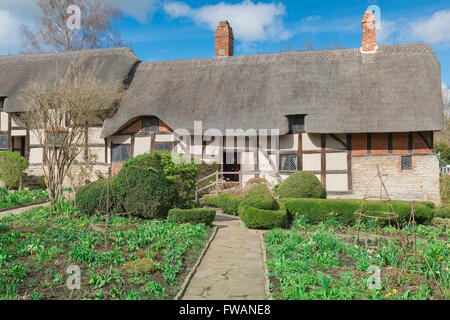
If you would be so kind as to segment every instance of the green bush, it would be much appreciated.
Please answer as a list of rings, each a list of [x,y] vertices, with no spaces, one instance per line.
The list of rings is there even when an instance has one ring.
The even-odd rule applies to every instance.
[[[288,211],[292,216],[301,215],[306,216],[311,223],[316,224],[327,220],[332,212],[334,217],[341,223],[347,225],[354,225],[356,218],[354,212],[360,209],[361,204],[361,200],[333,199],[283,199],[282,201],[285,205]],[[416,202],[415,207],[415,216],[417,223],[427,224],[432,221],[434,204],[429,202]],[[411,212],[411,206],[410,202],[400,201],[392,201],[394,212],[399,215],[398,222],[403,223],[409,219]],[[366,201],[363,210],[372,211],[387,211],[387,203],[383,201]]]
[[[167,179],[173,182],[177,192],[177,196],[175,200],[175,206],[181,208],[192,208],[195,197],[195,193],[196,183],[199,172],[199,166],[190,161],[185,161],[182,155],[174,155],[176,158],[174,163],[171,152],[162,152],[156,151],[149,154],[143,154],[131,159],[124,163],[124,168],[134,167],[147,168],[152,168],[163,173]]]
[[[240,218],[243,222],[248,228],[263,229],[267,229],[282,228],[286,227],[288,218],[287,215],[287,211],[285,206],[282,202],[278,202],[277,207],[278,205],[278,210],[269,210],[259,209],[248,205],[243,202],[239,206],[238,210]]]
[[[441,175],[440,180],[440,193],[442,204],[445,205],[449,204],[450,206],[450,177],[447,175]]]
[[[235,195],[225,193],[218,196],[212,195],[205,195],[204,200],[206,205],[210,207],[221,208],[224,212],[224,213],[236,216],[238,215],[238,209],[239,205],[242,200],[240,197]]]
[[[20,180],[22,176],[24,171],[28,168],[29,164],[28,160],[14,152],[4,151],[0,153],[0,180],[3,180],[5,184],[8,188],[18,188],[20,184]]]
[[[240,203],[242,199],[238,196],[225,193],[219,196],[217,200],[218,207],[222,209],[224,213],[236,216],[238,215],[238,208]]]
[[[88,215],[102,214],[103,215],[109,213],[119,213],[124,211],[119,200],[115,194],[118,189],[115,178],[108,178],[109,180],[105,179],[101,179],[95,182],[89,184],[78,189],[75,199],[75,203],[77,207],[83,214]],[[108,187],[106,183],[108,180]]]
[[[173,207],[177,199],[177,192],[173,182],[168,180],[163,173],[152,167],[145,167],[137,165],[130,165],[123,168],[115,178],[114,189],[115,194],[118,200],[118,205],[122,206],[125,212],[131,215],[151,219],[162,218],[166,218],[169,210]]]
[[[450,218],[450,205],[445,205],[447,206],[439,207],[435,208],[434,213],[434,217],[441,218]]]
[[[440,153],[441,157],[447,162],[450,162],[450,146],[447,144],[443,142],[441,142],[436,144],[435,143],[434,149],[435,153]]]
[[[207,206],[216,208],[219,207],[218,203],[218,199],[219,197],[215,195],[205,195],[204,198],[204,202]]]
[[[242,201],[247,205],[258,209],[269,210],[274,210],[278,209],[278,205],[273,196],[266,186],[259,184],[261,185],[256,185],[249,190],[249,191]]]
[[[170,210],[168,215],[168,219],[177,221],[179,223],[185,223],[198,224],[203,223],[207,225],[211,225],[215,218],[216,214],[216,209],[180,209],[176,208]]]
[[[321,183],[318,179],[313,173],[301,171],[299,171],[289,176],[286,180],[285,180],[278,185],[276,189],[276,193],[282,198],[326,198],[326,192]]]

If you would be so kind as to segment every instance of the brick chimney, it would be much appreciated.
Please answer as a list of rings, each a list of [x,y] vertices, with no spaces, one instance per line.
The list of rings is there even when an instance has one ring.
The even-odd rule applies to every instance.
[[[228,21],[221,21],[218,26],[216,30],[215,37],[215,57],[224,57],[233,56],[234,40],[233,32],[230,26]]]
[[[362,22],[362,41],[361,48],[362,52],[375,52],[377,47],[376,42],[376,31],[375,27],[376,25],[375,16],[373,12],[369,10],[370,11],[366,11],[363,17]]]

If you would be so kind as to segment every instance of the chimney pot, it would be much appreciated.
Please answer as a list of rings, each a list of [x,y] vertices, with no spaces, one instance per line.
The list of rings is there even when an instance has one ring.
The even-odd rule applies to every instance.
[[[376,42],[376,30],[375,26],[376,26],[375,16],[372,11],[369,10],[365,12],[365,13],[362,20],[362,41],[361,48],[362,52],[375,52],[377,47]]]
[[[234,42],[234,38],[232,29],[228,21],[220,21],[215,34],[215,57],[222,57],[233,56]]]

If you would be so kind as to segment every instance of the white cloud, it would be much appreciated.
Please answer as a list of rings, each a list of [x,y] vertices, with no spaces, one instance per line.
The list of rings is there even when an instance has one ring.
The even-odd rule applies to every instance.
[[[0,54],[5,54],[16,53],[20,48],[20,44],[21,44],[19,35],[20,33],[20,20],[13,16],[10,11],[0,10]]]
[[[437,43],[450,43],[450,10],[442,10],[434,13],[431,18],[418,21],[414,22],[410,24],[411,34],[414,39],[434,44]]]
[[[198,8],[192,8],[187,4],[183,2],[166,2],[162,5],[164,10],[171,18],[188,18],[201,25],[211,30],[215,30],[219,22],[223,20],[228,20],[232,26],[234,35],[236,39],[244,42],[267,40],[286,40],[293,34],[284,27],[282,17],[286,15],[285,6],[281,3],[255,3],[250,0],[246,0],[237,4],[229,4],[222,2],[215,5],[208,5]]]
[[[381,20],[381,29],[376,30],[376,36],[378,45],[379,44],[385,44],[392,43],[393,41],[393,37],[396,31],[396,24],[392,21],[387,20],[383,19],[385,20]]]
[[[117,5],[124,13],[126,15],[135,19],[143,24],[149,21],[153,18],[153,14],[161,7],[161,0],[108,0],[113,4]]]

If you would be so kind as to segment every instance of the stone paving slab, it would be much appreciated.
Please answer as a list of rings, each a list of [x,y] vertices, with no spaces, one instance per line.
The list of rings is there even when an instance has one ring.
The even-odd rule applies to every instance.
[[[218,210],[214,224],[219,227],[217,233],[209,248],[189,284],[183,297],[183,300],[229,300],[233,299],[252,300],[261,300],[266,299],[265,294],[265,281],[262,249],[259,234],[251,232],[241,224],[239,218],[228,215]]]

